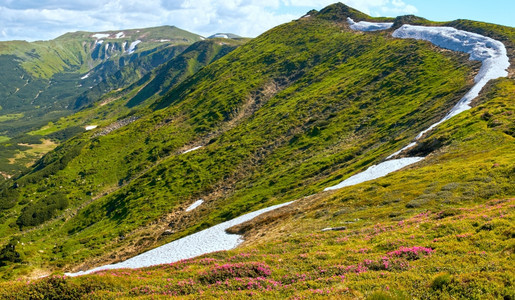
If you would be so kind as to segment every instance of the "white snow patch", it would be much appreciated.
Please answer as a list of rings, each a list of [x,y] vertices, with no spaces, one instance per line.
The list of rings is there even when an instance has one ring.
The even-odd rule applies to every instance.
[[[450,50],[468,53],[470,56],[470,60],[476,60],[482,62],[481,68],[475,78],[475,84],[442,119],[421,132],[416,136],[415,141],[419,139],[427,132],[431,130],[443,122],[471,108],[470,104],[473,99],[477,97],[482,89],[488,81],[502,77],[506,77],[508,74],[507,70],[510,64],[505,45],[501,42],[482,35],[449,27],[418,26],[405,24],[393,32],[391,36],[405,39],[410,38],[428,41],[437,46]],[[357,30],[367,31],[366,26],[354,26],[364,22],[355,23],[352,19],[348,18],[348,21],[352,29]],[[404,150],[415,146],[417,142],[412,142],[407,146],[387,157],[387,159],[392,157],[398,154]]]
[[[191,148],[182,152],[182,154],[185,154],[199,149],[203,147],[204,146],[198,146]]]
[[[204,37],[200,37],[201,40],[205,40],[205,38]]]
[[[462,112],[471,108],[470,105],[471,101],[478,96],[480,92],[489,80],[508,76],[507,69],[510,65],[505,46],[502,42],[493,39],[479,34],[460,30],[450,27],[430,27],[422,26],[404,25],[394,31],[393,36],[399,38],[411,38],[428,41],[439,47],[455,51],[464,52],[470,54],[470,60],[482,61],[482,65],[478,73],[475,78],[475,84],[469,92],[449,111],[445,117],[417,135],[416,139],[419,139],[423,134],[432,129],[441,123]]]
[[[399,150],[390,155],[386,158],[387,160],[399,154],[405,150],[406,150],[415,146],[416,146],[417,143],[415,142],[413,142],[411,143]]]
[[[125,50],[127,43],[128,42],[123,42],[122,46],[122,50]]]
[[[86,132],[87,131],[92,130],[98,127],[98,125],[89,125],[85,127]]]
[[[92,37],[98,39],[108,38],[111,35],[107,33],[95,33],[97,34],[93,34]]]
[[[228,37],[228,35],[224,34],[216,34],[212,37],[215,38],[223,38],[227,39]]]
[[[128,50],[127,49],[128,54],[130,54],[134,53],[136,47],[140,42],[141,44],[141,40],[137,40],[132,42],[131,43]]]
[[[366,170],[350,177],[336,185],[324,189],[324,191],[339,189],[345,187],[355,185],[364,182],[379,178],[385,176],[390,173],[398,170],[415,163],[421,161],[425,157],[408,157],[406,158],[396,159],[383,162],[377,165],[373,165]]]
[[[86,74],[79,79],[83,80],[87,78],[90,76],[90,73],[88,73]]]
[[[117,39],[125,37],[125,35],[123,31],[120,32],[115,35],[116,40]]]
[[[187,208],[186,209],[185,211],[188,212],[193,210],[199,206],[204,202],[202,199],[200,199],[196,201]]]
[[[97,40],[96,43],[96,45],[100,45],[105,41],[101,40]]]
[[[161,39],[158,41],[163,42],[168,42],[171,40],[167,39]]]
[[[262,214],[287,205],[291,204],[293,201],[262,209],[239,217],[169,243],[119,263],[101,266],[87,271],[82,271],[74,273],[66,273],[67,276],[75,276],[88,274],[102,270],[125,268],[140,268],[179,261],[179,260],[186,259],[213,252],[233,249],[244,241],[240,235],[226,233],[226,229],[250,220]]]
[[[393,26],[393,22],[378,23],[368,22],[364,21],[356,22],[351,18],[348,17],[347,20],[348,24],[349,24],[351,29],[361,31],[372,31],[385,30],[390,28]]]
[[[110,43],[107,43],[104,51],[105,57],[105,59],[109,59],[109,55],[108,51],[110,47]],[[113,47],[114,49],[114,44]]]

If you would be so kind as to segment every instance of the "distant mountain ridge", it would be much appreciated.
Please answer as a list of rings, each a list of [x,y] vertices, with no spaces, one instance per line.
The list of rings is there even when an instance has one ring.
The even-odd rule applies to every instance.
[[[60,118],[101,102],[110,91],[117,91],[120,95],[134,88],[128,87],[137,82],[142,85],[149,80],[153,80],[153,84],[147,85],[127,107],[133,107],[139,104],[154,93],[164,92],[206,64],[223,56],[246,40],[229,40],[224,43],[205,41],[198,35],[190,33],[172,26],[163,26],[154,28],[99,32],[81,32],[69,33],[47,42],[0,42],[0,48],[13,54],[0,54],[0,61],[4,66],[0,72],[0,95],[5,95],[0,100],[0,171],[3,177],[14,176],[26,168],[54,144],[84,130],[85,125],[79,125],[87,119],[81,118],[61,128],[55,129],[51,126],[41,131],[37,130],[55,122]],[[41,78],[45,73],[32,75],[26,70],[38,65],[35,70],[39,70],[47,65],[53,67],[48,70],[50,78]],[[109,117],[120,117],[116,114],[128,113],[121,109],[116,112],[110,111]],[[33,49],[29,57],[22,49]],[[157,71],[158,67],[167,64],[166,70]],[[179,60],[172,60],[185,51]],[[58,65],[64,63],[64,67],[60,70]],[[200,44],[189,49],[195,42]],[[82,115],[91,115],[85,111]],[[34,153],[35,148],[41,149]]]
[[[207,39],[218,38],[223,38],[236,39],[243,38],[240,36],[235,34],[229,33],[216,33],[212,35],[206,38],[209,38]]]
[[[67,114],[84,104],[75,103],[77,97],[102,83],[103,87],[99,87],[102,93],[131,82],[155,67],[180,53],[191,44],[201,40],[201,36],[170,26],[151,28],[101,32],[82,32],[68,33],[50,41],[24,42],[20,41],[0,42],[0,60],[5,67],[0,70],[0,115],[9,114],[24,115],[10,124],[0,123],[0,135],[13,136],[23,128],[32,128],[45,124],[49,118]],[[114,80],[108,79],[114,76]]]

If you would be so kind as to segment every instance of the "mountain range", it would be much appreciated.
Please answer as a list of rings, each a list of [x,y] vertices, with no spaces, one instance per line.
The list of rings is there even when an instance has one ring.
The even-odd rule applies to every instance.
[[[0,42],[1,136],[0,170],[4,178],[0,187],[0,273],[5,283],[0,283],[0,298],[54,299],[140,297],[316,298],[321,297],[386,299],[407,298],[514,298],[513,282],[515,174],[515,71],[515,28],[466,20],[436,23],[419,17],[373,18],[339,2],[272,29],[253,39],[219,33],[208,39],[171,27],[89,33],[69,33],[49,42]]]

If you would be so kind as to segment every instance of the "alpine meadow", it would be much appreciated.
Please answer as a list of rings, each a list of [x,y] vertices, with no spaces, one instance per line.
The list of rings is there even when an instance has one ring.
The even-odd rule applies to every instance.
[[[172,26],[96,32],[75,31],[49,41],[0,41],[0,299],[250,299],[515,299],[515,28],[463,19],[439,23],[412,15],[391,18],[370,16],[338,2],[271,29],[253,39],[223,32],[206,38]]]

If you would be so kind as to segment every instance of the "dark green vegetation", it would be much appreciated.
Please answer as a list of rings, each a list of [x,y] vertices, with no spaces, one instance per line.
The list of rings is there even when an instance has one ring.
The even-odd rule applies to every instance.
[[[41,159],[29,173],[7,182],[1,191],[10,197],[1,213],[0,235],[5,246],[16,236],[15,249],[21,262],[7,260],[1,271],[5,279],[46,274],[54,271],[83,269],[121,259],[262,207],[300,198],[296,203],[231,230],[246,234],[247,244],[242,248],[151,269],[110,271],[78,278],[51,277],[28,284],[12,283],[0,286],[0,297],[30,296],[53,297],[47,293],[58,288],[66,295],[90,297],[167,297],[171,295],[198,297],[321,297],[328,294],[350,298],[457,298],[513,297],[513,234],[515,87],[514,79],[500,79],[487,86],[477,101],[478,106],[441,125],[421,141],[427,160],[383,178],[340,190],[312,195],[381,160],[410,142],[417,133],[436,121],[470,88],[479,64],[461,54],[440,50],[425,42],[393,39],[388,32],[362,33],[349,30],[345,20],[348,15],[357,20],[370,18],[339,4],[307,17],[275,28],[206,66],[184,74],[165,66],[127,91],[104,96],[105,106],[100,104],[61,121],[63,128],[102,112],[98,128],[74,136]],[[188,214],[182,209],[201,197],[206,202]],[[513,43],[512,27],[495,32]],[[345,226],[346,230],[321,232],[321,228]],[[176,75],[183,74],[177,85],[168,85]],[[185,150],[201,145],[205,147],[181,155]],[[172,235],[162,235],[168,228],[173,230]],[[132,112],[130,103],[141,106]]]

